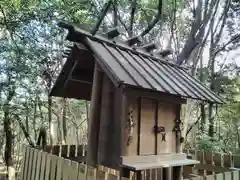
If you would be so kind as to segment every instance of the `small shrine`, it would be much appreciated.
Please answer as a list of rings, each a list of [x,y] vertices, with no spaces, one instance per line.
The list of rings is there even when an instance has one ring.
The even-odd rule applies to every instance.
[[[100,164],[111,168],[121,170],[122,177],[129,177],[129,170],[137,172],[137,180],[141,179],[141,170],[152,169],[161,169],[162,176],[166,179],[173,174],[176,179],[181,179],[182,166],[187,165],[193,165],[200,162],[186,158],[186,154],[181,152],[181,144],[183,140],[181,133],[181,121],[180,117],[181,105],[186,103],[186,99],[189,98],[214,103],[223,103],[222,99],[199,81],[195,79],[187,72],[185,68],[170,62],[166,57],[164,52],[152,52],[157,47],[153,44],[139,46],[137,45],[141,39],[136,37],[123,41],[118,38],[119,33],[115,28],[105,33],[93,35],[71,24],[61,23],[60,26],[68,30],[67,40],[73,42],[73,46],[69,50],[67,54],[67,59],[49,95],[54,96],[79,99],[91,101],[88,139],[87,164],[93,166]]]

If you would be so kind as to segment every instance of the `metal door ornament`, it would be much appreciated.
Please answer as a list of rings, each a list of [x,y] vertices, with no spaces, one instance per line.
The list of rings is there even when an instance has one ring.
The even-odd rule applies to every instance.
[[[155,125],[153,129],[154,133],[158,133],[162,134],[162,141],[166,142],[166,134],[165,127],[161,126],[159,126]]]
[[[128,116],[127,127],[129,131],[128,137],[127,144],[128,145],[131,143],[133,135],[134,128],[136,125],[135,121],[134,123],[133,114],[133,109],[131,106],[129,109]]]

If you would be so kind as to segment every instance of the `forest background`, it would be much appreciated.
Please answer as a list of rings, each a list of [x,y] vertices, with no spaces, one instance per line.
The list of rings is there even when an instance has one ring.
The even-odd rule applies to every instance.
[[[50,97],[48,95],[65,61],[64,52],[69,42],[65,41],[66,32],[57,26],[58,22],[65,21],[74,23],[87,30],[92,29],[98,21],[102,9],[107,1],[103,0],[0,0],[0,164],[18,167],[23,144],[35,144],[41,127],[47,129],[48,144],[87,144],[87,132],[89,105],[87,101],[62,98]],[[239,55],[240,37],[240,2],[236,0],[113,0],[111,5],[98,31],[105,32],[114,27],[120,28],[124,39],[138,35],[143,36],[143,43],[155,42],[160,50],[171,50],[172,54],[168,57],[175,63],[189,68],[189,72],[218,94],[222,95],[227,102],[223,105],[209,104],[191,100],[183,107],[182,114],[183,125],[182,130],[185,148],[203,149],[235,154],[240,153],[240,59]]]

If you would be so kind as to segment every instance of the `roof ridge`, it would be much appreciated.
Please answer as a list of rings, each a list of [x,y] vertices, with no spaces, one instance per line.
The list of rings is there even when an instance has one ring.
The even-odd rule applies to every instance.
[[[178,68],[187,70],[187,68],[173,63],[168,61],[164,60],[165,58],[164,57],[160,57],[154,56],[152,54],[145,52],[139,48],[135,47],[131,47],[123,42],[116,40],[110,40],[105,37],[98,34],[93,35],[89,32],[80,28],[80,27],[74,24],[62,22],[61,21],[58,25],[63,28],[70,30],[68,31],[73,31],[77,34],[79,33],[95,41],[106,43],[111,46],[116,46],[124,50],[130,51],[135,54],[140,54],[146,57],[152,58],[150,59],[169,65]]]

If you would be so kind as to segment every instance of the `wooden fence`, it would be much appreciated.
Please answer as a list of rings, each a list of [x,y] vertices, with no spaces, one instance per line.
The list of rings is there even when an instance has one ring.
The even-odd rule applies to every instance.
[[[239,171],[232,171],[234,172],[229,172],[221,173],[213,175],[202,176],[187,178],[183,180],[239,180],[240,176],[239,175]]]
[[[24,159],[20,175],[20,180],[87,180],[118,180],[120,179],[119,175],[111,173],[108,168],[100,167],[97,169],[78,162],[72,161],[68,159],[36,149],[28,147],[25,148]],[[124,178],[124,180],[130,180],[125,178]]]
[[[211,152],[210,152],[189,150],[184,152],[187,153],[188,157],[196,160],[200,161],[200,164],[194,165],[196,166],[192,168],[188,166],[184,166],[184,176],[186,177],[190,175],[196,176],[194,175],[202,176],[200,177],[195,177],[197,178],[195,179],[200,178],[200,179],[204,177],[206,180],[210,180],[214,179],[218,180],[219,179],[223,179],[227,180],[227,179],[231,180],[235,180],[235,179],[239,180],[239,170],[237,165],[239,165],[239,156],[235,156],[228,154],[224,154]]]
[[[240,168],[240,155],[234,155],[221,153],[211,152],[202,151],[190,150],[184,150],[184,152],[188,154],[188,155],[193,157],[193,158],[201,160],[202,162],[206,162],[208,163],[210,159],[210,162],[212,161],[216,161],[213,163],[216,164],[223,166],[231,167]],[[211,159],[208,158],[212,156],[213,158]],[[220,161],[221,159],[221,163]]]
[[[55,145],[51,146],[45,146],[44,151],[60,157],[66,158],[74,161],[81,162],[85,162],[86,160],[87,150],[87,146],[85,145]]]
[[[78,145],[80,146],[72,145],[65,145],[61,146],[57,145],[55,146],[47,146],[43,151],[27,147],[25,149],[24,157],[21,170],[20,177],[21,180],[82,180],[120,180],[120,175],[119,171],[101,166],[98,166],[98,168],[89,167],[84,164],[86,155],[86,146]],[[185,180],[240,180],[240,177],[238,169],[233,168],[233,157],[225,155],[221,155],[217,153],[211,153],[200,151],[193,152],[187,152],[194,159],[198,159],[201,163],[194,168],[188,166],[184,166],[184,170],[183,174]],[[143,171],[143,180],[163,180],[161,176],[157,176],[157,172],[159,172],[159,169],[157,170]],[[128,180],[136,180],[136,176],[134,176],[134,173],[131,173],[130,179],[124,178],[121,179]],[[155,174],[155,177],[150,175],[148,174]],[[174,180],[174,173],[172,179]]]
[[[188,158],[191,158],[200,161],[200,164],[195,165],[195,169],[197,169],[203,173],[204,174],[208,174],[225,172],[230,171],[237,170],[239,163],[239,156],[235,156],[228,154],[224,154],[211,152],[199,151],[186,151]]]

